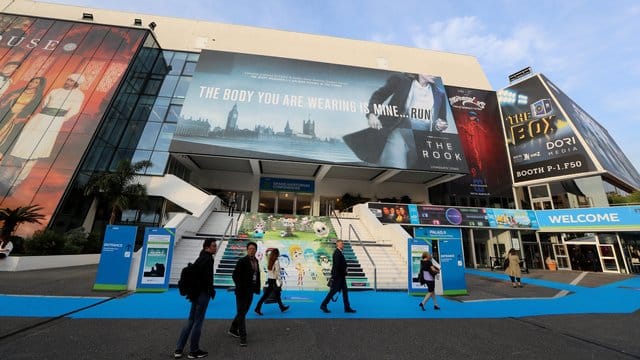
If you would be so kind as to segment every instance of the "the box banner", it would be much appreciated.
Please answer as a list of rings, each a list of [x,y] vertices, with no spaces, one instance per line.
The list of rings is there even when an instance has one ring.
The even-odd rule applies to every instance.
[[[498,97],[502,112],[514,181],[516,183],[595,171],[595,166],[586,152],[584,146],[579,140],[565,115],[546,89],[538,76],[534,76],[498,92]]]

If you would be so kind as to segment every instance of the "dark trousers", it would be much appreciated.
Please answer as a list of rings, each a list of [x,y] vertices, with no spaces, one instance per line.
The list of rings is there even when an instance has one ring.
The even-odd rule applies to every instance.
[[[236,306],[237,312],[236,316],[232,322],[230,330],[233,332],[238,332],[240,336],[241,340],[246,340],[247,336],[246,327],[246,315],[250,308],[253,298],[253,293],[249,291],[238,291],[236,288]]]
[[[343,302],[345,311],[351,308],[348,296],[348,290],[346,280],[346,278],[334,278],[334,282],[327,295],[321,304],[321,306],[326,307],[335,294],[342,290]]]
[[[276,279],[267,279],[267,287],[264,292],[261,298],[260,298],[256,307],[256,311],[260,311],[262,305],[269,297],[275,291],[275,297],[280,308],[281,309],[285,308],[282,302],[281,297],[281,289],[277,286]]]
[[[201,330],[209,302],[210,296],[205,292],[201,292],[195,301],[191,301],[191,307],[188,320],[184,326],[179,337],[176,347],[177,350],[183,350],[189,337],[191,338],[190,345],[190,351],[193,352],[199,350],[199,342],[201,334]]]

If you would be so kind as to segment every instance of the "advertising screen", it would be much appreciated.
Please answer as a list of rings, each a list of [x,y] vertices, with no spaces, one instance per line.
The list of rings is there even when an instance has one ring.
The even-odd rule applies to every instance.
[[[502,110],[502,114],[508,145],[510,160],[515,183],[594,171],[595,167],[585,151],[584,146],[577,137],[559,107],[544,87],[539,77],[534,76],[498,92],[498,98]]]
[[[236,157],[243,157],[403,169],[427,170],[437,172],[467,173],[467,166],[442,81],[438,76],[404,73],[282,58],[214,51],[202,51],[188,91],[171,147],[172,151]]]
[[[0,206],[13,208],[33,204],[41,206],[45,221],[41,224],[21,224],[16,235],[27,235],[47,225],[87,147],[115,91],[145,35],[145,30],[120,28],[90,24],[1,14],[0,22]]]
[[[450,183],[450,191],[457,194],[464,194],[472,196],[499,196],[511,192],[511,183],[504,180],[509,178],[508,160],[498,107],[496,93],[489,91],[446,86],[447,94],[469,169],[469,175],[456,179]]]
[[[570,118],[571,122],[575,126],[598,161],[605,170],[636,188],[640,188],[640,175],[632,164],[611,136],[608,131],[543,75],[541,76]]]

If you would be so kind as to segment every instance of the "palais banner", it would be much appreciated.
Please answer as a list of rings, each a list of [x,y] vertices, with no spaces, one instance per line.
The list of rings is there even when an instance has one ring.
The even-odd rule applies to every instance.
[[[498,97],[502,111],[502,115],[507,139],[514,182],[516,183],[533,180],[546,179],[568,175],[588,172],[596,170],[583,145],[579,140],[559,106],[553,99],[538,76],[534,76],[498,92]]]
[[[171,151],[279,160],[423,170],[452,173],[467,173],[467,165],[441,78],[433,75],[403,73],[283,58],[204,50],[201,55],[182,110],[181,116],[171,147]]]

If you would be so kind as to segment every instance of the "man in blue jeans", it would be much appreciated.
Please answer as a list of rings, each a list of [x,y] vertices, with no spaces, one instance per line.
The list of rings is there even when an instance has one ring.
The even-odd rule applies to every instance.
[[[178,359],[183,357],[183,351],[190,336],[190,351],[188,354],[188,359],[205,358],[209,353],[199,348],[199,342],[201,334],[201,330],[210,299],[215,298],[215,290],[213,286],[213,268],[214,262],[213,257],[217,250],[217,245],[214,239],[204,239],[203,245],[203,249],[194,263],[198,280],[197,285],[187,297],[191,302],[191,307],[188,320],[181,331],[174,354],[174,358]]]

